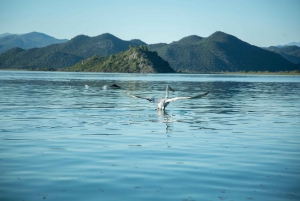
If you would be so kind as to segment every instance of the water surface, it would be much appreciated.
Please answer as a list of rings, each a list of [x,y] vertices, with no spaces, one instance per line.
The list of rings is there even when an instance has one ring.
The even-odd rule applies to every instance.
[[[218,200],[300,200],[300,76],[231,75],[143,74],[69,73],[0,71],[0,200],[158,200],[167,201]],[[184,96],[195,95],[209,91],[209,95],[201,99],[172,102],[164,112],[156,111],[156,105],[145,100],[130,98],[125,92],[147,96],[165,97],[165,84],[170,84],[175,91],[171,96]],[[115,83],[123,89],[102,88]]]

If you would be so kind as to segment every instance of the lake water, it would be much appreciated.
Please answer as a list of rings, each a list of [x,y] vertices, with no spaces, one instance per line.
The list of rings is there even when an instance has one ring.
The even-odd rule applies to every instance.
[[[0,200],[54,200],[82,200],[163,201],[254,200],[267,201],[300,200],[300,76],[237,75],[137,74],[71,73],[0,71]],[[125,92],[147,96],[165,97],[165,84],[170,85],[176,92],[170,92],[170,97],[196,95],[209,91],[208,96],[195,100],[183,100],[171,103],[164,112],[156,110],[157,105],[146,100],[131,98]],[[103,89],[103,85],[118,84],[122,89]]]

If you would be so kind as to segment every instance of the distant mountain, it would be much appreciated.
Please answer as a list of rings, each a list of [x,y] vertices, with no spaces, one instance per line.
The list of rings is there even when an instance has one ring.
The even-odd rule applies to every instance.
[[[170,67],[168,62],[164,60],[155,52],[148,51],[146,46],[133,47],[131,46],[129,50],[112,55],[106,58],[104,57],[100,57],[96,55],[81,61],[72,67],[61,70],[65,71],[82,72],[80,71],[89,72],[107,72],[130,73],[174,73],[175,71]]]
[[[0,34],[0,38],[10,35],[13,35],[10,33],[2,33],[4,34]]]
[[[61,68],[69,67],[74,65],[81,60],[85,59],[94,55],[101,57],[107,57],[111,55],[111,54],[115,54],[128,49],[130,45],[135,46],[145,45],[147,44],[139,40],[124,41],[110,34],[106,33],[95,37],[88,37],[90,36],[80,35],[75,37],[69,41],[61,44],[54,44],[46,47],[40,48],[36,48],[25,50],[20,48],[16,48],[9,50],[5,52],[0,55],[0,69],[32,69],[30,70],[39,69],[51,69],[55,70]]]
[[[278,45],[274,47],[279,47],[292,46],[296,46],[300,47],[300,42],[293,42],[286,44],[282,45]]]
[[[242,71],[268,71],[272,72],[279,71],[299,70],[299,67],[288,61],[278,54],[263,49],[249,44],[231,35],[221,32],[214,32],[211,36],[204,38],[195,35],[186,37],[176,42],[168,44],[162,43],[149,45],[148,48],[152,51],[157,51],[159,55],[170,63],[171,67],[178,71],[187,72],[195,72],[199,73],[204,72],[223,72],[227,71],[231,72]]]
[[[300,47],[300,42],[292,42],[290,43],[289,43],[285,46],[296,46]]]
[[[279,47],[271,46],[267,48],[265,48],[265,49],[279,54],[286,59],[296,64],[300,64],[300,47],[296,46],[285,46]]]
[[[4,35],[3,33],[1,38],[0,36],[0,53],[4,52],[12,48],[17,47],[24,49],[27,49],[39,47],[44,47],[53,44],[59,43],[63,43],[69,41],[66,39],[57,39],[55,38],[42,33],[34,32],[30,32],[32,33],[23,34],[21,35],[5,33]]]

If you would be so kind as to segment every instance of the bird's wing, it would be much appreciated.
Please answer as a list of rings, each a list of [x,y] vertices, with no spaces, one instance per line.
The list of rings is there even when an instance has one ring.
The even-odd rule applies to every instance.
[[[151,102],[153,102],[157,103],[161,101],[161,99],[158,99],[153,97],[149,98],[150,97],[144,97],[136,95],[133,95],[128,92],[125,93],[134,98],[136,98],[145,99]]]
[[[206,92],[206,93],[191,97],[178,97],[172,98],[167,100],[166,102],[172,102],[178,100],[195,99],[200,98],[201,98],[207,95],[209,92]]]

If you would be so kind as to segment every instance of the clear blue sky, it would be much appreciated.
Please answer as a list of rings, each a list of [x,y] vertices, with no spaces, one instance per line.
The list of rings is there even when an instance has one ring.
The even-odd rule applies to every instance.
[[[91,36],[96,36],[105,33],[110,33],[124,40],[140,39],[149,44],[162,42],[169,43],[190,35],[195,35],[206,37],[217,31],[221,31],[235,36],[244,41],[257,46],[266,46],[284,44],[292,42],[300,42],[300,0],[104,0],[9,0],[0,0],[0,33],[15,33],[20,34],[34,31],[41,32],[60,39],[70,39],[80,34]]]

